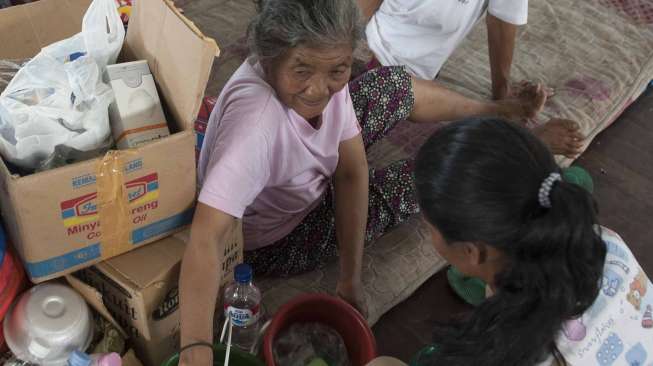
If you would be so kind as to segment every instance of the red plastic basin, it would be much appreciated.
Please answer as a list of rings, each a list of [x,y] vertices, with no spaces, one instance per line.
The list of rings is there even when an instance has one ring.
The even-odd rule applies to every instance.
[[[278,335],[293,323],[318,322],[331,327],[341,335],[346,346],[351,364],[355,366],[363,366],[373,360],[377,355],[376,341],[373,334],[366,321],[353,307],[341,299],[324,294],[305,294],[297,297],[281,307],[274,316],[270,325],[264,337],[263,350],[263,355],[268,366],[277,366],[274,360],[273,347],[274,341]]]
[[[0,295],[0,351],[4,351],[6,347],[3,331],[2,322],[11,305],[16,297],[22,290],[25,286],[26,278],[25,274],[19,260],[9,249],[5,254],[0,270],[0,280],[3,284],[3,289]]]

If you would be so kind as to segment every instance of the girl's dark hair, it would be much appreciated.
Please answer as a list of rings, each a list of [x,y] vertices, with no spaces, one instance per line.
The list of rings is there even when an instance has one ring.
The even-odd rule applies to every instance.
[[[496,292],[461,322],[440,325],[435,329],[434,340],[441,350],[432,359],[434,365],[477,365],[492,366],[533,365],[543,361],[552,354],[560,361],[565,362],[554,343],[565,321],[579,316],[592,305],[599,292],[606,252],[597,223],[596,205],[588,192],[573,183],[557,182],[550,191],[551,209],[542,208],[537,196],[542,183],[551,173],[561,171],[547,147],[527,130],[512,123],[496,119],[473,119],[451,124],[435,133],[420,150],[416,160],[415,177],[418,198],[424,216],[428,222],[438,229],[447,243],[462,242],[482,243],[496,248],[504,255],[506,265],[495,277]]]

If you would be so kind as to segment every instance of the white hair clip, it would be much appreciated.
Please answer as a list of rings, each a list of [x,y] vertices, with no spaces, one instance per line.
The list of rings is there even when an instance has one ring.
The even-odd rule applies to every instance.
[[[538,195],[539,203],[543,208],[551,208],[550,194],[554,184],[558,181],[562,180],[561,174],[554,172],[549,175],[542,183],[540,187]]]

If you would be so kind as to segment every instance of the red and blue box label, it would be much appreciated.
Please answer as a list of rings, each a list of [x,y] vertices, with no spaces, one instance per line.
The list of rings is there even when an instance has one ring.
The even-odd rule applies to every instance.
[[[38,262],[27,262],[26,269],[32,279],[49,276],[76,266],[102,258],[101,233],[97,202],[97,193],[93,192],[60,203],[60,210],[63,227],[66,231],[67,236],[80,241],[93,243],[82,248]],[[131,219],[134,227],[139,227],[132,231],[130,239],[132,245],[137,245],[191,223],[193,212],[192,208],[175,215],[153,222],[147,216],[158,208],[160,195],[159,182],[157,172],[131,180],[125,183],[129,202]],[[90,185],[94,183],[94,179],[88,179]]]
[[[96,230],[99,226],[97,206],[97,193],[95,192],[62,202],[60,206],[63,224],[66,229],[69,236],[74,235],[88,231]],[[133,217],[133,223],[137,225],[147,220],[147,211],[154,210],[158,207],[159,189],[157,173],[155,173],[130,181],[125,184],[131,208],[131,213]]]

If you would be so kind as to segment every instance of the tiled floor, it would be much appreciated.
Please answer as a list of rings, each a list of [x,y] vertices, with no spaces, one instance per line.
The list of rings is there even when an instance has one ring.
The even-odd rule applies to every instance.
[[[595,197],[599,204],[601,223],[619,233],[629,245],[642,266],[649,276],[653,275],[653,89],[650,90],[641,97],[609,128],[600,134],[583,156],[575,163],[587,169],[593,177],[595,185]],[[381,354],[394,356],[406,361],[430,340],[432,324],[437,321],[445,321],[453,315],[469,308],[457,298],[448,287],[445,275],[441,272],[429,280],[411,297],[385,315],[374,328]]]

